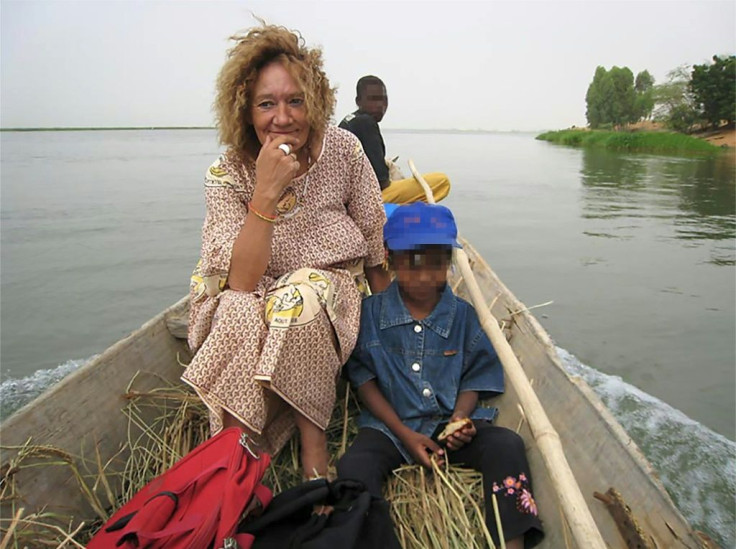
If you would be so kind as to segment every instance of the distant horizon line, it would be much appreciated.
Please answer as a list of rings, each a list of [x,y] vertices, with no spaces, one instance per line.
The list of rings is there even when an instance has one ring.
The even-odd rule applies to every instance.
[[[116,127],[97,126],[93,127],[22,127],[0,128],[0,132],[25,132],[58,131],[122,131],[145,130],[216,130],[215,126],[144,126]],[[544,129],[526,130],[491,130],[479,128],[473,129],[445,128],[432,128],[428,129],[416,128],[382,128],[382,131],[392,133],[399,133],[403,132],[412,133],[477,133],[481,134],[486,133],[531,133],[543,131],[549,131]]]

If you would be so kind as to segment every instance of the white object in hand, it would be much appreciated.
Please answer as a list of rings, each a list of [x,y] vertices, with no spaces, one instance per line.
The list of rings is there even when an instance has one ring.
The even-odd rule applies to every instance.
[[[472,421],[468,418],[464,418],[448,423],[447,425],[439,435],[438,437],[438,441],[442,441],[448,438],[452,434],[458,431],[466,426],[472,425]]]
[[[283,151],[286,156],[287,156],[291,153],[291,149],[289,145],[285,143],[282,144],[278,146],[278,148]]]

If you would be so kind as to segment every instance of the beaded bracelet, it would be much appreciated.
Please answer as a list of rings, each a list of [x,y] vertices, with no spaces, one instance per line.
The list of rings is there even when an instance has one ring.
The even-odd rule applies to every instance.
[[[262,220],[272,224],[276,222],[278,218],[278,215],[269,216],[258,211],[252,206],[252,203],[249,203],[248,206],[249,212],[253,213],[256,217]]]

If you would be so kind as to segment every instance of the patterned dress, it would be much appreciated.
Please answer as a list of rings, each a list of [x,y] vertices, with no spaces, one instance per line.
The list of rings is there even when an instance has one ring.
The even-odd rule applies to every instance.
[[[322,429],[327,427],[335,400],[336,378],[355,345],[359,324],[363,266],[375,266],[383,262],[382,226],[386,221],[376,176],[356,137],[346,131],[331,126],[326,130],[322,151],[317,161],[285,190],[277,208],[280,216],[274,227],[270,261],[254,292],[233,291],[226,287],[233,245],[249,211],[247,206],[255,187],[255,164],[243,165],[232,151],[225,152],[209,169],[205,178],[206,214],[202,234],[202,256],[192,277],[190,300],[189,345],[196,354],[181,378],[193,387],[209,408],[212,434],[221,431],[224,409],[259,435],[263,450],[276,454],[294,433],[293,407]]]

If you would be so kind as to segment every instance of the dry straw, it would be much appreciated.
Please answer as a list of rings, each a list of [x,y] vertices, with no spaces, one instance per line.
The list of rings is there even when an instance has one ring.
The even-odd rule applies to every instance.
[[[2,536],[0,543],[0,549],[28,547],[84,547],[77,539],[85,536],[80,533],[85,527],[85,522],[75,521],[67,517],[42,509],[35,513],[26,513],[21,503],[23,499],[16,482],[16,475],[20,470],[42,467],[66,467],[82,493],[96,511],[102,511],[97,498],[90,489],[74,457],[66,452],[50,446],[33,445],[30,440],[22,446],[5,448],[15,452],[14,457],[2,467],[0,482],[0,501],[4,508],[11,511],[10,516],[0,516],[0,532]]]
[[[201,401],[184,386],[165,385],[159,389],[143,393],[134,391],[135,379],[130,382],[126,396],[129,402],[125,410],[128,420],[127,444],[120,455],[130,454],[121,473],[111,473],[111,460],[103,463],[95,449],[76,457],[51,447],[29,443],[15,450],[15,458],[3,468],[0,480],[0,501],[12,509],[12,516],[0,518],[0,549],[30,547],[69,548],[83,547],[97,528],[136,492],[204,440],[208,434],[207,412]],[[394,472],[385,489],[398,535],[403,547],[408,549],[445,548],[449,549],[494,547],[484,522],[481,474],[465,469],[435,466],[431,472],[417,466],[405,466]],[[71,519],[48,512],[26,514],[19,504],[22,498],[14,481],[14,473],[25,467],[66,467],[97,516]],[[340,384],[338,400],[327,432],[332,472],[336,461],[345,451],[357,432],[355,421],[360,405],[347,385]],[[302,481],[296,436],[274,459],[264,481],[277,493]]]

